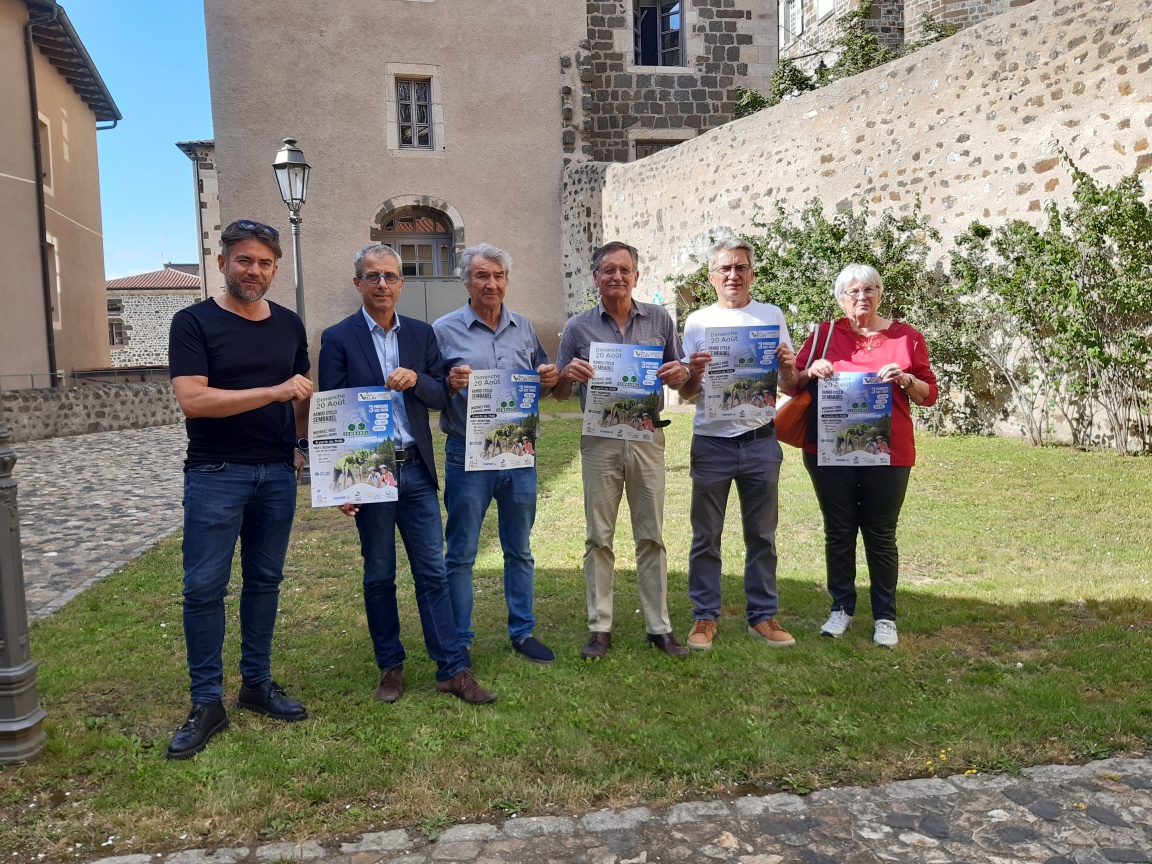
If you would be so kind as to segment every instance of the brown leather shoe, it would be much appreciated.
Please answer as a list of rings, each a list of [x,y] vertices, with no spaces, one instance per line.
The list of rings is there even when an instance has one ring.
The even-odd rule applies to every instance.
[[[581,651],[581,657],[586,660],[603,658],[606,654],[611,644],[612,637],[610,632],[591,632],[590,637],[587,643]]]
[[[438,691],[452,694],[464,701],[473,704],[483,704],[497,700],[497,694],[485,689],[474,680],[472,668],[466,668],[447,681],[437,681],[436,686]]]
[[[690,654],[689,649],[679,644],[675,636],[671,631],[665,634],[647,634],[647,641],[662,651],[669,656],[679,658],[687,658]]]
[[[388,703],[395,703],[403,696],[403,664],[383,669],[377,686],[375,690],[375,695],[378,700]]]

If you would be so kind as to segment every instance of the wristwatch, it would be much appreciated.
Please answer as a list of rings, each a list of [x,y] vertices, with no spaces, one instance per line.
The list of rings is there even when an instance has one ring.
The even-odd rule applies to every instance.
[[[902,389],[906,392],[910,390],[916,383],[918,379],[913,375],[909,375],[908,384],[900,385]]]
[[[306,457],[307,457],[309,449],[309,441],[305,436],[297,439],[295,446],[295,451]]]

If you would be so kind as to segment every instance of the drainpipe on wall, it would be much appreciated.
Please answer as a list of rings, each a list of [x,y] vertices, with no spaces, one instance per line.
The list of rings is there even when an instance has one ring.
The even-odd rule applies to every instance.
[[[49,264],[45,200],[43,184],[43,169],[42,146],[39,129],[39,116],[34,63],[35,49],[32,34],[32,27],[54,23],[61,11],[54,0],[43,0],[46,5],[51,5],[51,12],[45,17],[38,18],[30,17],[25,26],[25,48],[30,107],[37,207],[43,297],[46,329],[46,344],[51,385],[57,388],[60,384],[57,367],[55,336],[52,312],[52,291]]]

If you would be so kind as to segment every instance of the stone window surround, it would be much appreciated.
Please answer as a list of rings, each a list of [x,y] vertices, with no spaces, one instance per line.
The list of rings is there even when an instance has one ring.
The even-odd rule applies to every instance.
[[[684,0],[682,15],[682,24],[683,56],[688,63],[683,66],[644,66],[634,64],[635,50],[632,17],[627,15],[627,27],[613,30],[613,50],[624,55],[632,61],[625,64],[625,72],[629,74],[697,74],[696,66],[690,62],[692,57],[699,55],[703,50],[703,39],[701,34],[696,33],[695,25],[699,23],[698,11],[690,0]]]
[[[446,141],[442,95],[441,70],[440,65],[386,63],[384,81],[386,114],[385,119],[385,133],[386,145],[390,155],[407,158],[445,158]],[[398,78],[429,79],[431,83],[432,138],[433,149],[410,148],[401,148],[399,138],[399,113],[396,92],[396,80]]]
[[[627,130],[628,142],[628,162],[636,162],[636,146],[638,141],[673,141],[677,143],[697,138],[697,130],[684,128],[662,129],[655,129],[639,127],[632,127]]]
[[[60,263],[59,240],[53,235],[45,233],[45,241],[50,247],[50,258],[49,265],[51,269],[50,275],[54,290],[52,323],[54,331],[63,329],[62,310],[62,283],[60,269]]]
[[[817,23],[823,22],[835,14],[836,10],[836,0],[816,0],[815,13],[815,19]],[[825,10],[821,12],[821,6],[826,6]]]

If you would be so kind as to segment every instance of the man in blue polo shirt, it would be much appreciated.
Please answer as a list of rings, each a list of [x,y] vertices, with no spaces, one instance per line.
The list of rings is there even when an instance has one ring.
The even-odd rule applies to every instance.
[[[483,519],[493,498],[497,502],[498,529],[504,556],[504,588],[508,611],[508,627],[513,649],[531,662],[551,664],[555,654],[533,636],[534,561],[529,540],[536,514],[537,474],[535,466],[492,471],[465,471],[465,445],[468,377],[473,370],[534,369],[540,374],[541,397],[549,393],[559,377],[528,319],[508,309],[504,302],[512,262],[509,253],[489,244],[479,244],[463,251],[458,270],[470,296],[467,304],[433,323],[437,342],[449,370],[447,380],[450,397],[439,422],[447,437],[445,448],[445,504],[447,512],[447,573],[458,635],[470,651],[472,643],[473,573]]]

